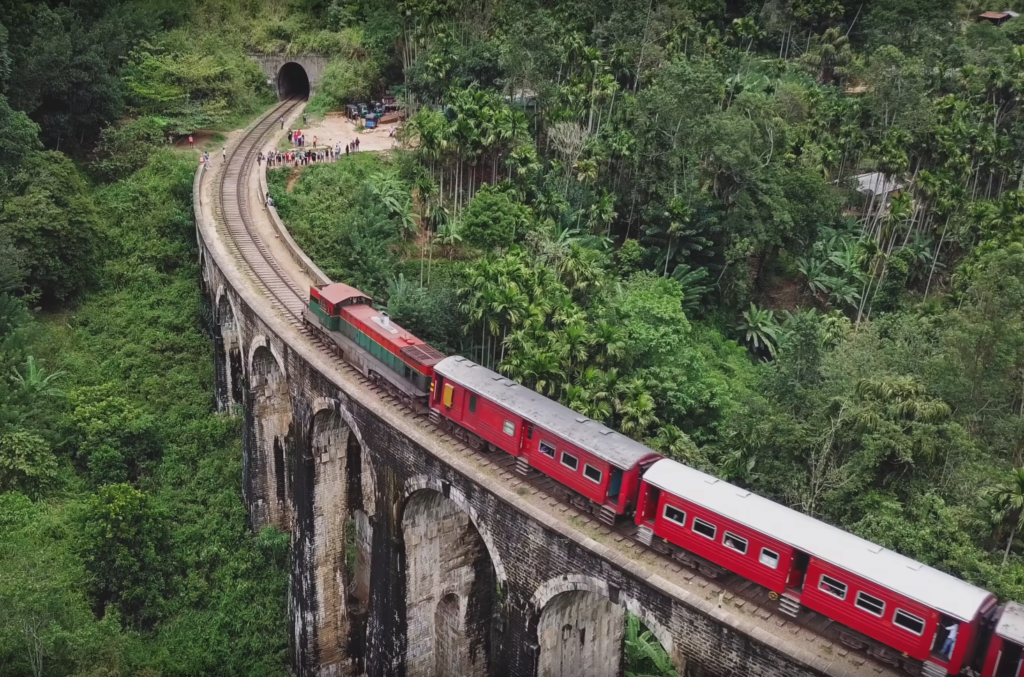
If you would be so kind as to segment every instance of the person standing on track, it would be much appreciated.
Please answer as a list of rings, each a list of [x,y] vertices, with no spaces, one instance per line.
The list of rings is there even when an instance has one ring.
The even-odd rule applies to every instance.
[[[189,147],[190,149],[194,148],[194,137],[191,135],[189,135],[188,140]]]
[[[285,120],[284,116],[282,116],[279,118],[280,126],[281,124],[281,129],[284,129],[284,124]]]

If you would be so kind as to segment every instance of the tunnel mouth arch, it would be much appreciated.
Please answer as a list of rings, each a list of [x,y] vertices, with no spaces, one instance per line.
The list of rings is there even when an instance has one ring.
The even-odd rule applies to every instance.
[[[288,62],[283,65],[278,72],[277,79],[277,88],[280,99],[297,98],[309,98],[311,87],[308,75],[304,67],[296,62]]]

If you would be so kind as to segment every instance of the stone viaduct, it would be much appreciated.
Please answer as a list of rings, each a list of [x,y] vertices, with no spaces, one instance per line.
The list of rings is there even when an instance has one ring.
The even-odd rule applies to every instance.
[[[291,534],[292,554],[289,606],[293,671],[299,676],[448,677],[617,677],[621,676],[625,611],[637,614],[670,654],[680,675],[795,677],[879,674],[882,670],[815,636],[785,624],[772,605],[757,609],[684,569],[643,549],[532,487],[488,457],[437,433],[421,419],[381,398],[300,333],[296,325],[272,309],[234,259],[202,205],[203,168],[199,168],[194,191],[202,282],[212,309],[218,407],[243,417],[244,495],[253,530],[272,526]],[[291,240],[271,211],[281,237]]]

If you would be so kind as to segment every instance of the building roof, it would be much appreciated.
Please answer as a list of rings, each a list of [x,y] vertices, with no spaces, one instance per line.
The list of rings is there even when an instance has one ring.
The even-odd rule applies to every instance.
[[[1020,645],[1024,645],[1024,606],[1018,603],[1010,601],[1004,607],[995,629],[996,634],[1003,638]]]
[[[818,520],[667,458],[654,464],[644,475],[644,480],[653,486],[708,509],[727,518],[936,610],[964,621],[971,621],[980,609],[993,596],[989,592]]]
[[[355,288],[343,283],[332,283],[315,287],[320,297],[332,304],[337,304],[350,299],[360,297],[366,298],[368,303],[370,303],[370,297]]]
[[[460,356],[450,356],[435,366],[435,372],[469,389],[602,460],[622,469],[630,469],[642,461],[657,458],[658,454],[649,448],[534,391]]]
[[[1007,10],[1002,12],[988,11],[979,14],[979,18],[983,19],[1000,21],[1019,17],[1019,13]]]
[[[901,188],[901,185],[890,179],[880,172],[872,172],[859,175],[854,178],[857,183],[857,189],[859,193],[879,195],[891,193]]]

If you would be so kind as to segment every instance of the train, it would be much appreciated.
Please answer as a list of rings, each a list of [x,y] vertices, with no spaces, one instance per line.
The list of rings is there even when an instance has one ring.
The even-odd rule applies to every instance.
[[[540,472],[555,481],[560,497],[610,526],[630,526],[634,539],[712,578],[732,573],[766,589],[779,611],[909,674],[925,676],[1020,677],[1024,661],[1024,606],[1013,602],[1002,604],[988,591],[664,456],[640,443],[463,356],[445,356],[389,319],[366,295],[345,284],[333,283],[311,287],[304,323],[324,336],[336,354],[411,408],[472,447],[513,455],[517,473]]]

